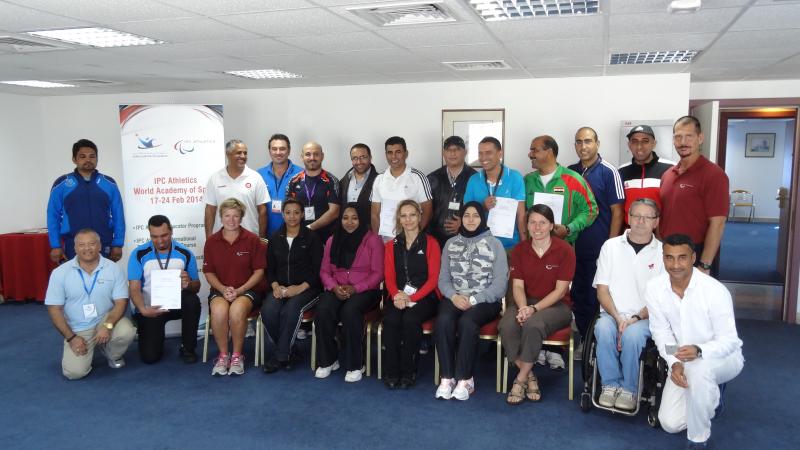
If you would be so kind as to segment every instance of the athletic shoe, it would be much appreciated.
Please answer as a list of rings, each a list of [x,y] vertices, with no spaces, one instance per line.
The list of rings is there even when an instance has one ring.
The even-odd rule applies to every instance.
[[[615,401],[614,406],[617,409],[628,411],[631,411],[635,409],[637,404],[636,400],[635,395],[631,392],[621,389]]]
[[[256,332],[255,331],[255,322],[253,321],[248,321],[245,337],[251,337],[255,336]]]
[[[307,337],[308,333],[304,329],[300,328],[297,332],[296,337],[297,340],[305,340]]]
[[[244,375],[244,360],[245,358],[243,354],[239,353],[234,353],[230,360],[230,364],[228,372],[228,375]]]
[[[420,344],[419,354],[424,355],[428,353],[431,346],[430,340],[427,336],[423,336],[421,341]]]
[[[561,355],[556,352],[552,352],[548,351],[546,354],[546,360],[549,365],[550,369],[555,370],[565,370],[565,363]]]
[[[348,382],[352,383],[360,381],[362,378],[362,376],[365,371],[365,366],[360,369],[354,370],[346,372],[345,381]]]
[[[581,361],[583,356],[583,352],[585,343],[585,340],[581,340],[574,348],[573,353],[573,360],[576,361]]]
[[[339,369],[339,365],[338,361],[334,361],[334,363],[327,367],[318,367],[315,373],[315,377],[321,379],[328,377],[331,373],[331,372]]]
[[[469,399],[470,395],[474,393],[474,380],[475,379],[471,378],[467,380],[460,380],[454,390],[453,389],[452,397],[458,400],[464,401]]]
[[[192,364],[198,362],[198,357],[195,351],[186,349],[181,345],[179,352],[180,357],[185,364]]]
[[[598,400],[599,404],[604,407],[610,408],[614,407],[617,397],[619,393],[619,388],[612,386],[603,386],[601,394]]]
[[[212,376],[224,376],[228,374],[228,367],[230,360],[227,354],[220,353],[215,361],[215,363],[212,369]]]
[[[543,366],[547,365],[546,354],[547,352],[544,350],[540,350],[540,352],[537,359],[536,364]]]
[[[122,357],[115,359],[112,358],[105,345],[101,347],[103,353],[107,359],[109,367],[113,369],[118,369],[124,367],[126,364],[124,358]]]
[[[435,394],[435,398],[449,400],[452,396],[454,388],[456,384],[455,380],[451,378],[442,378],[439,386]]]

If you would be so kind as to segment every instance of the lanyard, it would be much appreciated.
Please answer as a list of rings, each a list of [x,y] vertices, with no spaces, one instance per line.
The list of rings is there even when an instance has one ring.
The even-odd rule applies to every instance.
[[[500,170],[497,181],[495,185],[495,193],[497,189],[497,188],[500,184],[500,182],[502,178],[504,170],[504,166],[502,163],[500,166]],[[485,181],[489,195],[490,196],[494,196],[494,193],[492,192],[488,177],[488,176],[484,170]]]
[[[270,173],[275,183],[276,188],[275,186],[276,197],[280,192],[281,186],[287,174],[289,173],[291,166],[287,166],[286,170],[281,177],[279,181],[277,177],[276,178],[274,171]],[[274,163],[273,165],[273,170],[274,168]]]
[[[85,279],[83,275],[83,270],[80,268],[77,269],[81,279],[85,293],[87,294],[87,298],[90,298],[91,294],[95,287],[97,280],[99,274],[101,269],[98,269],[95,273],[92,280],[91,287],[87,287]]]
[[[308,187],[307,178],[308,177],[304,177],[304,188],[307,195],[307,197],[309,205],[311,205],[317,186],[318,186],[318,182],[314,182],[313,189],[309,191]]]
[[[168,255],[166,261],[166,263],[162,265],[159,253],[153,244],[153,247],[158,264],[161,270],[165,270],[168,268],[172,253],[172,243],[170,243],[170,246]]]
[[[408,267],[408,254],[415,246],[414,244],[419,240],[419,234],[412,244],[410,249],[407,249],[405,244],[402,245],[404,270],[406,279],[405,282],[406,284],[410,284],[410,277]]]

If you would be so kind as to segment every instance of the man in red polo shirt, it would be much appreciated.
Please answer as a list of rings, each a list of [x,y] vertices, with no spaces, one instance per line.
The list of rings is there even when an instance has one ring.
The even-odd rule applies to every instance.
[[[723,170],[700,154],[700,148],[704,138],[698,119],[692,116],[684,116],[677,120],[673,127],[673,143],[680,158],[678,164],[664,173],[661,179],[661,197],[663,209],[659,230],[662,237],[678,233],[689,235],[694,242],[698,256],[696,265],[706,273],[716,277],[718,270],[718,264],[715,260],[718,252],[724,229],[729,207],[729,179]]]

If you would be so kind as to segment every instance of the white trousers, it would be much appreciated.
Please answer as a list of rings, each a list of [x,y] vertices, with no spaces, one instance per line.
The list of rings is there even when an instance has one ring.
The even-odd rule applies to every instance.
[[[688,384],[688,388],[679,387],[668,377],[663,393],[658,416],[662,428],[669,433],[676,433],[686,429],[688,440],[695,442],[705,442],[711,435],[711,420],[719,403],[720,397],[719,385],[728,382],[737,376],[742,371],[744,359],[741,353],[737,352],[724,358],[709,360],[701,358],[684,364],[684,372]]]

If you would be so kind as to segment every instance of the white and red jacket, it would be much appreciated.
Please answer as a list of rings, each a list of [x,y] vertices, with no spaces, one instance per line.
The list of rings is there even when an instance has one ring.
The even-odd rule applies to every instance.
[[[661,177],[664,173],[676,164],[675,162],[660,158],[654,151],[652,161],[640,166],[632,161],[619,167],[618,171],[623,182],[625,197],[624,216],[627,225],[628,222],[628,213],[632,202],[639,198],[649,198],[656,202],[660,210],[662,206],[660,195]]]

